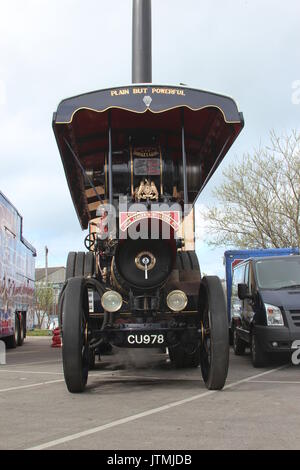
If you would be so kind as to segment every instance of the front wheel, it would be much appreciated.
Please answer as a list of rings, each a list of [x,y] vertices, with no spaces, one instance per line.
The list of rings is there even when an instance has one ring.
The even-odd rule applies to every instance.
[[[229,358],[229,342],[228,321],[224,294],[221,282],[219,278],[215,276],[206,276],[201,281],[199,293],[199,310],[201,338],[200,357],[200,361],[202,376],[208,390],[219,390],[223,388],[225,384],[228,372]]]
[[[68,280],[65,292],[63,306],[63,345],[62,350],[64,377],[68,390],[72,393],[82,393],[87,383],[89,366],[89,348],[87,335],[88,333],[88,295],[85,281],[83,277],[76,277]]]
[[[252,363],[255,368],[265,367],[268,365],[269,361],[269,356],[262,349],[255,333],[255,331],[253,331],[251,337],[251,355]]]
[[[235,327],[233,330],[233,347],[235,355],[241,356],[245,354],[246,344],[238,335],[237,329]]]

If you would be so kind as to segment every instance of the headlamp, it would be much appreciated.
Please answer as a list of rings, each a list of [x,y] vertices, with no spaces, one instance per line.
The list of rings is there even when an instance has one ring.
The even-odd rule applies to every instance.
[[[186,295],[183,291],[179,290],[173,290],[168,294],[167,299],[167,304],[170,309],[176,312],[178,312],[182,310],[186,307],[188,300]]]
[[[267,320],[267,325],[270,326],[284,326],[284,323],[281,311],[277,306],[275,306],[268,304],[263,304],[265,305]]]
[[[104,293],[101,298],[101,303],[104,310],[111,313],[117,312],[122,306],[122,301],[123,303],[122,297],[119,293],[113,290],[109,290]]]

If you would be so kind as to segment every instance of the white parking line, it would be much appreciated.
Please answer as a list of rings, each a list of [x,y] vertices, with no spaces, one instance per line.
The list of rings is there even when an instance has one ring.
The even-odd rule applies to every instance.
[[[300,384],[300,381],[272,381],[256,380],[258,381],[254,380],[252,382],[252,380],[249,382],[254,383],[262,383],[279,384]]]
[[[62,444],[106,430],[143,418],[150,416],[154,414],[160,413],[178,406],[180,406],[219,392],[209,390],[208,391],[195,395],[185,399],[174,402],[155,408],[124,418],[80,432],[76,433],[54,440],[32,447],[26,450],[42,450]],[[271,373],[287,367],[285,365],[277,368],[266,371],[226,385],[223,390],[225,390]]]
[[[16,373],[29,374],[35,374],[46,375],[48,374],[53,375],[51,374],[58,375],[64,375],[63,372],[59,372],[39,371],[32,371],[24,369],[25,370],[7,369],[2,369],[1,367],[0,372]],[[100,374],[89,374],[89,378],[94,377],[99,379],[100,378],[104,376],[106,377],[113,378],[118,378],[120,377],[116,375],[115,377],[111,375],[112,373],[113,372],[108,372],[104,371],[106,372],[100,372]]]
[[[1,367],[0,372],[15,373],[30,374],[51,375],[63,375],[63,372],[59,372],[39,371],[18,370],[12,369],[2,369]]]
[[[7,352],[7,357],[9,357],[13,355],[17,355],[30,354],[42,352],[44,353],[47,352],[44,348],[43,350],[37,350],[23,351],[23,350],[21,351],[19,350],[15,352]]]
[[[33,371],[22,370],[18,370],[0,369],[0,372],[15,373],[20,373],[25,375],[27,374],[50,375],[60,375],[60,376],[64,375],[63,372]],[[12,387],[4,389],[0,389],[0,393],[2,392],[13,391],[17,391],[15,390],[30,388],[43,385],[47,385],[60,382],[64,382],[64,379],[60,379],[62,380],[57,380],[42,382],[34,384],[24,386],[20,386]],[[93,377],[99,379],[97,380],[101,380],[101,378],[106,379],[119,378],[111,376],[111,372],[102,372],[101,375],[97,374],[89,374],[90,379],[91,378]]]
[[[44,382],[37,383],[29,385],[20,386],[7,388],[5,389],[0,389],[0,393],[16,390],[31,388],[37,387],[41,386],[55,383],[64,382],[64,379],[59,379],[61,380],[56,380]]]
[[[60,360],[48,360],[46,361],[31,362],[27,363],[28,362],[21,363],[9,364],[5,364],[8,365],[9,367],[20,366],[34,365],[45,364],[51,364],[49,363],[58,364],[63,362]],[[1,371],[1,367],[0,365],[0,369]]]

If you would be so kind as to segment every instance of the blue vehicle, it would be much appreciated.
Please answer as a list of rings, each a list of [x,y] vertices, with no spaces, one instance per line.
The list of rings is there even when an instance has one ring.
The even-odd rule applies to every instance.
[[[231,305],[232,283],[232,279],[233,269],[236,265],[242,261],[250,258],[265,257],[278,256],[282,256],[294,254],[300,254],[299,248],[272,248],[272,249],[234,250],[229,250],[224,253],[225,268],[226,274],[226,281],[227,303],[227,309],[229,324],[230,326],[231,320]]]

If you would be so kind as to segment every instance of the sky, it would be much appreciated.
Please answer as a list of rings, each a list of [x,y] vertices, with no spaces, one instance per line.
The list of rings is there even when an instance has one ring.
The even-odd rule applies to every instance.
[[[0,0],[0,189],[18,209],[24,219],[23,234],[38,250],[36,267],[44,266],[44,245],[49,247],[49,266],[64,265],[68,251],[83,250],[84,233],[81,229],[71,200],[51,126],[52,115],[61,99],[77,94],[113,86],[127,85],[131,83],[131,24],[132,0]],[[198,232],[197,251],[203,273],[224,276],[222,259],[226,246],[213,250],[207,246],[208,237],[202,215],[204,206],[215,204],[210,191],[222,182],[222,173],[226,166],[260,145],[268,144],[268,132],[273,129],[280,134],[299,128],[300,106],[300,0],[184,0],[152,0],[153,72],[152,83],[177,85],[183,83],[195,88],[206,89],[232,96],[238,103],[245,119],[245,128],[200,196],[197,205],[197,220]]]

